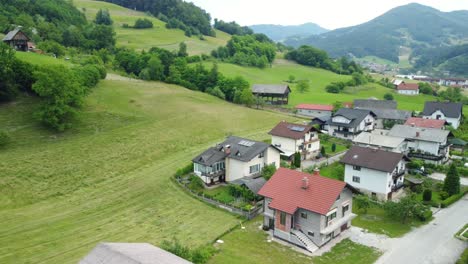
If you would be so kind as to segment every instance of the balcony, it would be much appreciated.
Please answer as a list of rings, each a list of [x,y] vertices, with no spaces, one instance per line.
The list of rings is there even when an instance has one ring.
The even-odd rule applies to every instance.
[[[408,155],[408,157],[412,158],[427,159],[425,160],[439,161],[444,159],[445,158],[445,154],[435,155],[430,153],[424,152],[426,153],[418,152],[409,152]]]
[[[225,171],[223,169],[222,171],[214,172],[202,172],[201,175],[206,177],[213,178],[225,175]]]
[[[393,178],[397,178],[401,176],[405,175],[406,171],[405,170],[401,170],[399,171],[393,172],[392,175]]]
[[[404,188],[404,184],[403,183],[399,183],[392,186],[392,192],[395,192],[403,188]]]

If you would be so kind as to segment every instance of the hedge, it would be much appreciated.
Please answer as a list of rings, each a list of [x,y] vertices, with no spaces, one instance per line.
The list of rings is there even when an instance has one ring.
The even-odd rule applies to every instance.
[[[463,191],[458,194],[454,195],[453,195],[449,197],[443,201],[441,203],[441,207],[444,208],[448,207],[449,206],[454,203],[460,199],[467,193],[468,193],[468,188],[465,188]]]

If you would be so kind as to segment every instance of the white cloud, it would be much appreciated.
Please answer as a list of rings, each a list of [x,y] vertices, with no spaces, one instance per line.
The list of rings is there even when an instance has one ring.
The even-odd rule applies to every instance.
[[[213,18],[218,18],[226,21],[230,21],[234,20],[242,25],[263,24],[271,24],[294,25],[310,22],[316,23],[326,28],[331,29],[355,25],[365,22],[374,18],[397,6],[403,5],[414,2],[434,7],[443,11],[463,10],[468,10],[468,0],[418,0],[414,1],[408,0],[326,0],[322,1],[310,0],[291,0],[285,1],[263,0],[185,0],[192,2],[206,10],[211,14]]]

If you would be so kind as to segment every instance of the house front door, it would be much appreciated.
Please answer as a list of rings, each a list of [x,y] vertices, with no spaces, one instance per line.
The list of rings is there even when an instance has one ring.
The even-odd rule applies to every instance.
[[[345,231],[348,227],[347,228],[347,224],[343,224],[341,227],[341,232]]]

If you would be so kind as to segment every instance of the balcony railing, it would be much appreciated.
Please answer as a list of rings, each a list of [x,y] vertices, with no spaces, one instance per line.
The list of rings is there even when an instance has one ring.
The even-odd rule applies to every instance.
[[[399,183],[393,186],[392,187],[392,192],[395,192],[403,188],[404,186],[404,184],[403,183]]]
[[[394,178],[399,177],[405,174],[407,172],[404,170],[399,170],[401,171],[394,172],[392,173],[392,177]]]
[[[225,175],[225,171],[223,169],[222,171],[214,172],[202,172],[201,175],[207,177],[214,178],[212,177],[217,177]]]
[[[429,153],[411,152],[407,155],[411,158],[417,158],[431,160],[435,161],[439,161],[445,158],[445,154],[437,155],[436,155]]]

